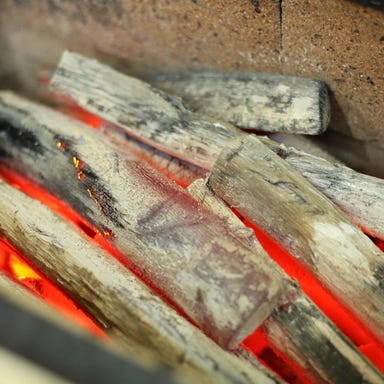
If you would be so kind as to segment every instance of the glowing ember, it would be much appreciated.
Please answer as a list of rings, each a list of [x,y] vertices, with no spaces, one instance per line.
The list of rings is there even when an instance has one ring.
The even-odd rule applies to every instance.
[[[4,240],[0,238],[0,269],[10,278],[44,300],[66,316],[74,321],[79,325],[87,329],[96,335],[104,338],[106,336],[99,326],[85,314],[82,310],[77,307],[75,303],[58,288],[23,260],[16,250]]]
[[[384,371],[384,347],[375,338],[356,318],[352,313],[344,307],[328,292],[321,285],[312,274],[295,259],[259,230],[247,222],[246,224],[255,230],[256,235],[265,249],[274,261],[278,263],[290,276],[299,282],[303,290],[320,308],[352,341],[378,368]],[[97,334],[102,334],[101,330],[83,313],[78,309],[76,305],[42,276],[30,267],[4,242],[0,242],[0,266],[8,275],[48,301],[77,321],[83,324]],[[113,236],[112,232],[99,230],[93,227],[65,204],[23,177],[8,170],[0,167],[0,173],[4,179],[17,188],[22,190],[32,197],[39,200],[76,225],[86,234],[93,239],[131,270],[136,271],[124,256],[117,251],[107,242]],[[290,383],[308,383],[303,372],[293,363],[289,361],[270,345],[262,329],[258,329],[243,342],[242,346],[255,354],[267,365],[281,375]],[[70,107],[67,112],[97,129],[104,121],[78,108]],[[74,167],[78,170],[77,179],[83,178],[82,161],[74,155],[72,159]],[[384,241],[374,239],[375,243],[384,251]],[[65,150],[65,144],[57,140],[56,147]],[[144,277],[140,276],[148,285],[154,288]],[[88,187],[87,192],[92,198],[92,190]],[[176,308],[181,314],[185,315],[180,309]]]
[[[288,253],[261,231],[246,221],[247,226],[253,228],[257,237],[264,248],[275,262],[281,266],[288,275],[299,282],[303,290],[317,305],[359,349],[366,357],[382,371],[384,372],[384,347],[368,329],[346,308],[337,301],[317,280],[313,275],[292,256]],[[244,345],[251,349],[257,348],[256,344],[259,342],[259,338],[252,335],[244,341]]]

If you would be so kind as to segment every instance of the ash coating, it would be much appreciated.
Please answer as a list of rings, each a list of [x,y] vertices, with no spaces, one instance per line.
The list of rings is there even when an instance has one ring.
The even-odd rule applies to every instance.
[[[349,383],[365,383],[366,381],[362,373],[345,358],[342,353],[335,347],[330,338],[325,337],[322,331],[314,325],[320,323],[327,326],[328,321],[316,307],[309,305],[298,300],[294,302],[290,305],[289,310],[283,310],[273,313],[274,320],[281,324],[284,328],[289,330],[289,334],[292,339],[298,341],[297,346],[301,354],[306,357],[309,361],[316,361],[316,364],[320,371],[327,372],[329,382],[335,382],[344,383],[347,376]]]
[[[72,159],[75,158],[80,159],[78,169],[81,174],[78,179],[84,189],[96,204],[101,212],[119,228],[125,228],[121,221],[121,214],[115,207],[116,200],[100,181],[98,176],[91,167],[82,161],[76,151],[75,152],[72,148],[71,142],[61,137],[56,136],[55,138],[56,142],[62,143],[62,147],[60,148],[65,154],[69,155],[68,158],[72,165],[73,164]],[[103,232],[111,233],[111,230],[99,224],[96,225],[101,228]]]

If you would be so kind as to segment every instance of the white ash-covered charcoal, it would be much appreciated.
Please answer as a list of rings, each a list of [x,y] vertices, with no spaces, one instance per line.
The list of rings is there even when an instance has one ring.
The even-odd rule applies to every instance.
[[[262,326],[271,344],[302,368],[308,378],[315,383],[344,383],[347,376],[349,383],[360,383],[366,380],[373,382],[381,383],[383,379],[379,372],[366,360],[352,343],[344,335],[301,290],[294,282],[287,284],[285,302],[274,310],[270,317],[264,322]],[[225,221],[233,233],[251,245],[259,255],[261,246],[253,231],[244,224],[225,203],[208,187],[204,179],[198,179],[189,186],[188,190],[198,201],[218,215]],[[289,278],[281,268],[276,265],[277,272],[288,282]],[[235,352],[252,360],[243,350],[239,349]],[[269,257],[265,252],[265,258]]]
[[[235,140],[223,150],[213,168],[208,180],[209,187],[220,197],[244,216],[272,237],[309,269],[333,295],[346,305],[380,338],[384,341],[384,331],[382,325],[384,321],[384,254],[340,211],[296,170],[263,144],[254,136]]]
[[[74,53],[64,52],[51,80],[51,88],[69,96],[81,107],[125,129],[127,133],[154,147],[172,155],[208,170],[228,139],[235,137],[240,132],[229,124],[222,123],[212,118],[197,114],[184,105],[179,97],[174,97],[142,81],[118,72],[111,68],[96,61]]]
[[[384,239],[384,180],[382,179],[360,173],[340,163],[332,162],[322,158],[291,147],[287,147],[283,144],[279,145],[266,138],[260,138],[261,141],[297,170],[314,186],[331,200],[355,222],[360,227],[367,233],[377,238]]]
[[[285,355],[295,359],[304,370],[312,383],[324,384],[329,383],[341,384],[348,383],[361,383],[370,382],[380,384],[384,383],[384,377],[341,332],[318,308],[301,290],[292,285],[287,305],[275,310],[273,314],[265,321],[263,328],[268,339]]]
[[[26,258],[48,277],[62,287],[75,301],[78,305],[92,315],[109,332],[121,336],[120,342],[131,352],[136,352],[138,357],[150,347],[162,361],[174,368],[177,375],[194,374],[196,382],[213,383],[239,383],[248,384],[259,382],[270,384],[277,384],[283,382],[265,368],[259,369],[223,350],[157,296],[134,275],[109,254],[67,222],[48,208],[0,180],[0,234],[23,253]]]
[[[187,313],[206,333],[223,346],[234,346],[256,329],[272,311],[281,296],[282,282],[274,276],[274,268],[268,263],[258,263],[254,254],[239,240],[231,234],[222,220],[203,207],[185,191],[143,163],[127,159],[116,147],[111,147],[101,134],[80,123],[58,113],[8,93],[0,93],[0,160],[9,167],[25,175],[70,205],[93,225],[148,278]]]
[[[145,162],[169,178],[184,186],[188,185],[198,178],[205,177],[208,171],[175,157],[148,145],[130,136],[122,129],[111,124],[107,124],[106,126],[100,126],[100,132],[107,136],[109,141],[111,141],[120,147],[124,151],[128,152],[131,156],[135,156],[137,159]]]
[[[206,184],[206,179],[201,178],[196,180],[187,187],[187,191],[201,204],[213,212],[221,218],[236,237],[243,240],[246,245],[254,247],[259,246],[259,243],[255,236],[254,231],[246,226],[244,224],[233,212],[224,201],[217,197]],[[265,252],[260,246],[260,252],[265,254]]]
[[[112,122],[134,136],[163,151],[209,170],[220,152],[228,142],[232,138],[242,135],[241,131],[228,124],[223,124],[192,112],[184,107],[180,99],[166,94],[141,81],[125,75],[97,62],[74,53],[65,52],[51,81],[51,87],[70,96],[82,107]],[[342,201],[345,196],[342,190],[335,190],[336,199]],[[111,135],[125,135],[115,128],[111,130]],[[360,203],[357,209],[365,210]],[[349,177],[348,171],[344,177]],[[313,164],[315,170],[317,165]]]
[[[314,136],[300,135],[281,133],[268,134],[268,138],[281,144],[283,144],[289,147],[293,147],[297,149],[333,162],[341,162],[333,155],[323,146],[319,145],[318,140],[320,136]]]
[[[170,72],[158,75],[150,80],[154,85],[167,92],[180,96],[193,107],[196,111],[233,124],[239,127],[261,131],[274,132],[285,132],[312,135],[319,134],[325,131],[330,119],[330,112],[328,92],[325,83],[313,79],[276,74],[260,73],[220,72],[186,72],[174,73]]]
[[[95,116],[86,114],[80,109],[65,99],[65,104],[60,107],[59,111],[69,116],[73,117],[90,125],[96,128],[101,132],[108,137],[108,140],[121,147],[122,151],[128,151],[131,157],[145,162],[182,186],[187,186],[198,178],[205,177],[208,171],[197,166],[161,151],[142,142],[127,134],[125,130],[115,125],[98,118],[98,121],[93,120]]]

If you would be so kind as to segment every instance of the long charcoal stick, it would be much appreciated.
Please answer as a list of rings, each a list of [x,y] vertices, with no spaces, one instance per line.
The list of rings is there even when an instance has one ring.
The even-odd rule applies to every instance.
[[[318,142],[320,136],[312,136],[298,135],[282,133],[276,133],[268,135],[268,138],[274,141],[284,145],[288,147],[293,147],[298,150],[303,151],[312,155],[320,157],[332,162],[336,162],[341,163],[341,161],[327,150],[327,148],[323,148]]]
[[[208,170],[205,170],[192,164],[170,155],[135,139],[120,128],[107,123],[107,126],[100,127],[100,131],[111,141],[117,145],[123,150],[134,156],[139,160],[145,162],[179,184],[187,186],[195,180],[206,176]]]
[[[1,308],[0,333],[0,345],[9,348],[33,361],[46,367],[75,382],[88,383],[123,382],[129,380],[146,380],[157,378],[159,382],[164,383],[174,382],[169,373],[159,368],[163,365],[152,349],[147,352],[148,360],[139,352],[141,347],[129,355],[126,348],[122,348],[123,343],[119,344],[110,339],[106,341],[94,337],[68,318],[64,317],[40,298],[10,279],[0,272],[0,304]],[[86,359],[85,365],[78,363]],[[8,328],[12,326],[12,333]],[[128,342],[133,344],[133,340]]]
[[[0,181],[0,233],[47,276],[58,283],[64,290],[68,292],[79,305],[93,315],[107,330],[116,329],[124,338],[127,344],[140,344],[155,350],[164,362],[175,368],[186,367],[185,375],[190,370],[195,371],[195,378],[204,382],[245,383],[263,382],[270,384],[276,384],[281,382],[276,376],[262,368],[258,369],[224,351],[166,304],[127,269],[97,245],[91,242],[72,225],[52,212],[47,207]]]
[[[188,185],[197,179],[206,176],[207,170],[201,168],[152,147],[138,140],[127,134],[126,130],[108,122],[101,120],[97,125],[97,129],[109,138],[107,139],[113,142],[125,151],[129,152],[130,156],[146,163],[171,179],[184,186]],[[89,116],[85,115],[76,107],[71,103],[62,106],[59,110],[67,115],[76,118],[89,124]]]
[[[70,96],[82,107],[112,122],[136,137],[148,143],[154,147],[209,170],[220,152],[231,138],[241,136],[242,132],[227,124],[215,123],[202,116],[186,110],[178,99],[161,92],[140,81],[121,74],[108,67],[74,53],[65,52],[51,81],[52,88],[65,93]],[[371,228],[374,221],[361,215],[355,220],[372,234],[376,225]],[[335,184],[334,202],[338,205],[345,195],[340,191],[347,186],[343,183],[340,188]],[[361,175],[365,182],[359,184],[366,187],[365,193],[370,194],[369,189],[374,188],[375,183],[367,183],[367,178]],[[362,212],[361,201],[355,200],[352,204],[357,206],[354,212],[360,208]],[[271,141],[263,141],[269,146],[277,148]],[[355,173],[358,179],[361,174]],[[317,165],[313,164],[315,171]],[[132,118],[126,118],[127,114]]]
[[[235,345],[261,324],[274,308],[281,295],[282,283],[274,274],[271,265],[259,264],[250,250],[231,234],[220,219],[202,207],[185,191],[155,171],[136,161],[129,160],[114,147],[110,147],[103,136],[86,126],[51,110],[3,92],[0,96],[0,139],[1,161],[10,167],[24,174],[69,204],[104,234],[115,247],[128,256],[136,268],[143,273],[170,298],[175,302],[208,334],[223,346]]]
[[[125,77],[109,68],[75,54],[65,53],[62,58],[52,80],[52,86],[72,96],[80,105],[129,130],[134,131],[138,137],[145,126],[148,130],[145,137],[149,137],[152,131],[152,145],[159,146],[157,137],[151,129],[159,125],[152,123],[153,119],[147,116],[149,120],[142,122],[143,126],[137,130],[137,124],[126,124],[122,121],[118,122],[117,116],[123,116],[125,109],[132,111],[131,104],[138,100],[144,91],[147,97],[151,99],[151,106],[155,105],[154,112],[162,105],[149,93],[145,91],[150,87],[144,83],[134,83],[141,86],[137,94],[130,94],[132,79]],[[321,205],[306,204],[307,194],[319,196],[318,192],[302,177],[297,174],[300,182],[290,189],[291,181],[280,183],[277,179],[275,187],[273,183],[264,183],[273,191],[285,190],[285,194],[277,195],[269,192],[268,188],[263,191],[262,201],[269,200],[267,205],[253,204],[252,198],[248,201],[239,201],[237,204],[246,215],[260,205],[257,223],[261,228],[274,234],[276,238],[282,238],[288,249],[294,253],[298,243],[303,245],[296,256],[306,260],[300,253],[305,253],[309,259],[312,254],[310,247],[313,242],[316,249],[318,242],[324,240],[323,249],[330,248],[326,239],[327,223],[318,227],[317,233],[306,230],[306,214],[295,221],[302,224],[292,234],[290,228],[284,228],[284,220],[280,215],[280,211],[292,220],[299,215],[292,207],[291,200],[296,201],[296,205],[323,212],[329,211],[330,216],[339,217],[339,212],[328,200],[320,196]],[[353,252],[351,258],[355,259],[354,254],[358,255],[355,268],[351,264],[351,269],[356,268],[360,261],[361,251],[351,246],[358,237],[357,243],[367,244],[366,253],[370,253],[372,268],[363,261],[362,268],[373,273],[373,287],[365,288],[363,280],[364,270],[357,281],[351,280],[350,291],[355,285],[356,293],[362,295],[361,290],[368,289],[368,299],[357,302],[341,293],[349,288],[341,287],[337,295],[337,286],[345,283],[345,277],[332,278],[335,273],[335,266],[325,271],[329,265],[318,256],[310,260],[314,273],[328,286],[336,286],[334,293],[351,307],[361,305],[360,316],[372,324],[376,332],[383,337],[384,332],[380,324],[382,317],[382,294],[383,288],[379,281],[382,274],[382,254],[376,249],[372,249],[373,245],[346,219],[347,224],[330,231],[329,236],[337,237],[338,233],[350,247],[345,248]],[[205,139],[207,144],[203,147],[207,162],[205,166],[211,168],[218,153],[234,135],[251,141],[258,140],[248,136],[242,136],[239,132],[232,129],[223,134],[222,125],[218,131],[213,124],[205,133],[206,137],[201,136],[202,130],[190,131],[197,127],[198,115],[194,118],[195,126],[188,125],[189,132],[183,131],[183,124],[179,122],[176,140],[181,142],[174,147],[176,137],[172,129],[171,140],[166,142],[167,128],[163,127],[164,140],[161,145],[169,145],[168,151],[176,154],[185,139],[188,147],[191,134],[199,137],[199,143],[203,145]],[[236,199],[241,199],[241,193],[236,192],[236,188],[244,188],[245,196],[258,188],[252,175],[256,177],[259,171],[258,167],[277,162],[288,175],[297,173],[291,167],[263,145],[259,143],[261,157],[251,155],[238,170],[238,174],[233,181],[241,184],[228,183],[228,194],[237,193]],[[337,252],[337,240],[335,246],[329,251],[324,251],[328,256],[333,255],[348,270],[348,265],[345,253]],[[273,167],[266,167],[266,179],[276,180]],[[109,109],[112,99],[116,103],[111,115]],[[107,99],[107,108],[103,107],[102,100]],[[273,214],[276,204],[279,208],[274,217]],[[138,116],[145,118],[140,112],[133,112]],[[168,110],[163,108],[165,116]],[[379,303],[379,310],[374,308]],[[275,195],[272,200],[267,197]],[[283,203],[288,197],[288,203]],[[186,156],[186,152],[179,156]],[[262,157],[266,152],[266,159]],[[170,96],[167,100],[173,100]],[[94,102],[97,97],[98,103]],[[187,154],[193,156],[192,152]]]
[[[142,81],[125,75],[97,62],[74,53],[65,52],[51,80],[51,88],[67,94],[85,109],[121,127],[125,128],[128,133],[153,146],[170,154],[192,163],[205,169],[209,169],[228,139],[235,137],[240,132],[229,124],[221,123],[216,120],[195,114],[183,104],[180,98],[171,96],[157,89]]]
[[[287,301],[280,307],[274,310],[271,316],[264,322],[263,327],[269,340],[279,350],[298,364],[312,381],[318,383],[344,383],[347,376],[349,383],[355,382],[360,384],[367,377],[374,381],[381,382],[380,376],[361,355],[356,348],[340,331],[294,283],[286,292]],[[203,179],[198,179],[190,185],[187,189],[196,199],[223,219],[236,236],[242,238],[246,243],[252,245],[259,254],[261,246],[251,229],[245,226],[241,221],[225,203],[212,192]],[[282,278],[290,279],[285,272],[276,265],[277,273],[281,273]]]
[[[244,73],[184,72],[179,73],[168,73],[158,75],[150,80],[154,85],[168,92],[182,97],[197,111],[244,128],[270,132],[286,132],[300,134],[319,134],[325,131],[330,120],[329,107],[329,100],[326,85],[320,81],[307,78],[265,73]]]
[[[358,225],[366,232],[381,239],[384,239],[384,180],[357,172],[339,163],[331,162],[327,160],[290,147],[282,145],[275,144],[270,140],[261,137],[260,140],[301,173],[310,183],[316,187],[330,199]]]
[[[325,287],[331,291],[340,301],[344,303],[384,341],[384,331],[382,325],[384,321],[384,254],[363,234],[350,221],[343,213],[335,208],[332,203],[313,187],[297,172],[264,145],[255,136],[236,139],[223,151],[215,164],[209,177],[208,184],[215,193],[252,222],[261,228],[309,268]]]

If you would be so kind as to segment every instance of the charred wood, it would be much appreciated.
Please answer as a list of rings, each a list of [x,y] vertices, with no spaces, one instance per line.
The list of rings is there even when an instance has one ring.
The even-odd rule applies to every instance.
[[[349,382],[360,383],[367,379],[379,383],[384,379],[370,365],[357,349],[343,334],[318,308],[301,290],[295,283],[291,282],[285,293],[285,302],[280,305],[264,323],[262,327],[270,341],[275,347],[298,364],[303,370],[311,381],[315,383],[344,383],[347,377]],[[208,187],[203,179],[198,179],[188,187],[188,191],[201,203],[223,218],[231,230],[259,253],[261,246],[251,229],[247,228],[225,203]],[[282,278],[290,279],[276,264],[277,273],[281,274]]]
[[[51,80],[51,88],[67,95],[83,108],[125,129],[127,133],[156,148],[208,170],[229,139],[238,135],[240,131],[229,124],[219,122],[215,119],[194,113],[188,106],[184,105],[181,99],[170,95],[144,82],[132,77],[127,76],[95,60],[88,59],[78,54],[65,52]]]
[[[11,94],[1,93],[0,98],[0,138],[1,162],[25,175],[70,205],[93,225],[119,250],[124,254],[138,272],[143,274],[167,296],[183,309],[206,333],[223,346],[234,346],[262,323],[271,312],[280,298],[283,285],[279,277],[275,278],[272,264],[258,263],[253,252],[232,234],[218,217],[203,207],[187,193],[175,184],[143,164],[129,159],[114,147],[109,146],[104,137],[94,130],[47,108],[26,101]]]
[[[207,169],[211,168],[218,154],[232,138],[244,135],[241,131],[227,124],[212,121],[186,109],[179,99],[164,93],[136,79],[121,74],[106,66],[73,53],[65,52],[52,79],[52,87],[61,91],[70,96],[84,108],[116,124],[131,134],[166,152]],[[315,157],[306,157],[301,153],[303,164],[293,159],[293,153],[286,159],[306,176],[310,181],[350,215],[352,219],[370,233],[381,236],[382,208],[377,209],[381,204],[377,197],[381,192],[381,182],[340,166],[327,166],[321,160],[317,161]],[[272,141],[264,140],[263,142],[276,151],[280,151]],[[352,174],[356,187],[346,183]],[[366,206],[374,201],[375,205],[370,209]],[[360,198],[355,189],[361,189]],[[367,195],[367,201],[363,201],[363,195]],[[129,114],[130,121],[123,117]],[[332,189],[328,188],[332,178]]]
[[[52,308],[39,298],[8,278],[5,274],[0,273],[0,307],[2,315],[0,321],[0,345],[25,358],[30,362],[46,368],[73,382],[81,382],[87,384],[111,382],[123,382],[129,380],[140,380],[144,383],[155,378],[162,383],[174,382],[169,372],[164,369],[159,358],[153,352],[147,351],[146,356],[139,352],[145,349],[141,346],[134,354],[128,353],[127,348],[122,348],[123,342],[111,342],[111,338],[106,342],[89,334]],[[2,383],[7,378],[6,374],[9,367],[2,367]],[[56,381],[52,377],[50,383]],[[11,383],[20,381],[5,381]],[[0,365],[5,363],[2,359]]]
[[[198,112],[231,123],[236,126],[260,131],[275,132],[284,132],[313,135],[323,133],[328,125],[330,119],[328,94],[326,85],[320,81],[306,78],[264,73],[188,72],[168,73],[156,76],[151,81],[156,86],[172,94],[180,96]]]
[[[305,180],[303,176],[254,137],[245,137],[236,139],[224,149],[214,166],[208,180],[209,187],[221,198],[256,225],[260,227],[309,269],[335,297],[345,304],[383,340],[384,336],[382,325],[384,320],[384,254],[356,226],[323,195]]]
[[[165,363],[174,368],[176,377],[191,376],[191,382],[248,383],[260,382],[274,384],[281,382],[277,377],[263,368],[259,370],[219,347],[164,302],[126,268],[110,255],[79,232],[74,226],[52,212],[45,206],[0,181],[0,233],[27,257],[39,270],[62,287],[80,306],[88,311],[112,336],[121,335],[119,342],[140,360],[152,357],[154,352]]]
[[[297,170],[313,185],[326,196],[331,200],[359,226],[367,233],[377,238],[384,239],[384,180],[382,179],[360,173],[340,163],[332,162],[317,156],[312,155],[294,148],[275,144],[266,138],[260,138],[260,140]]]

